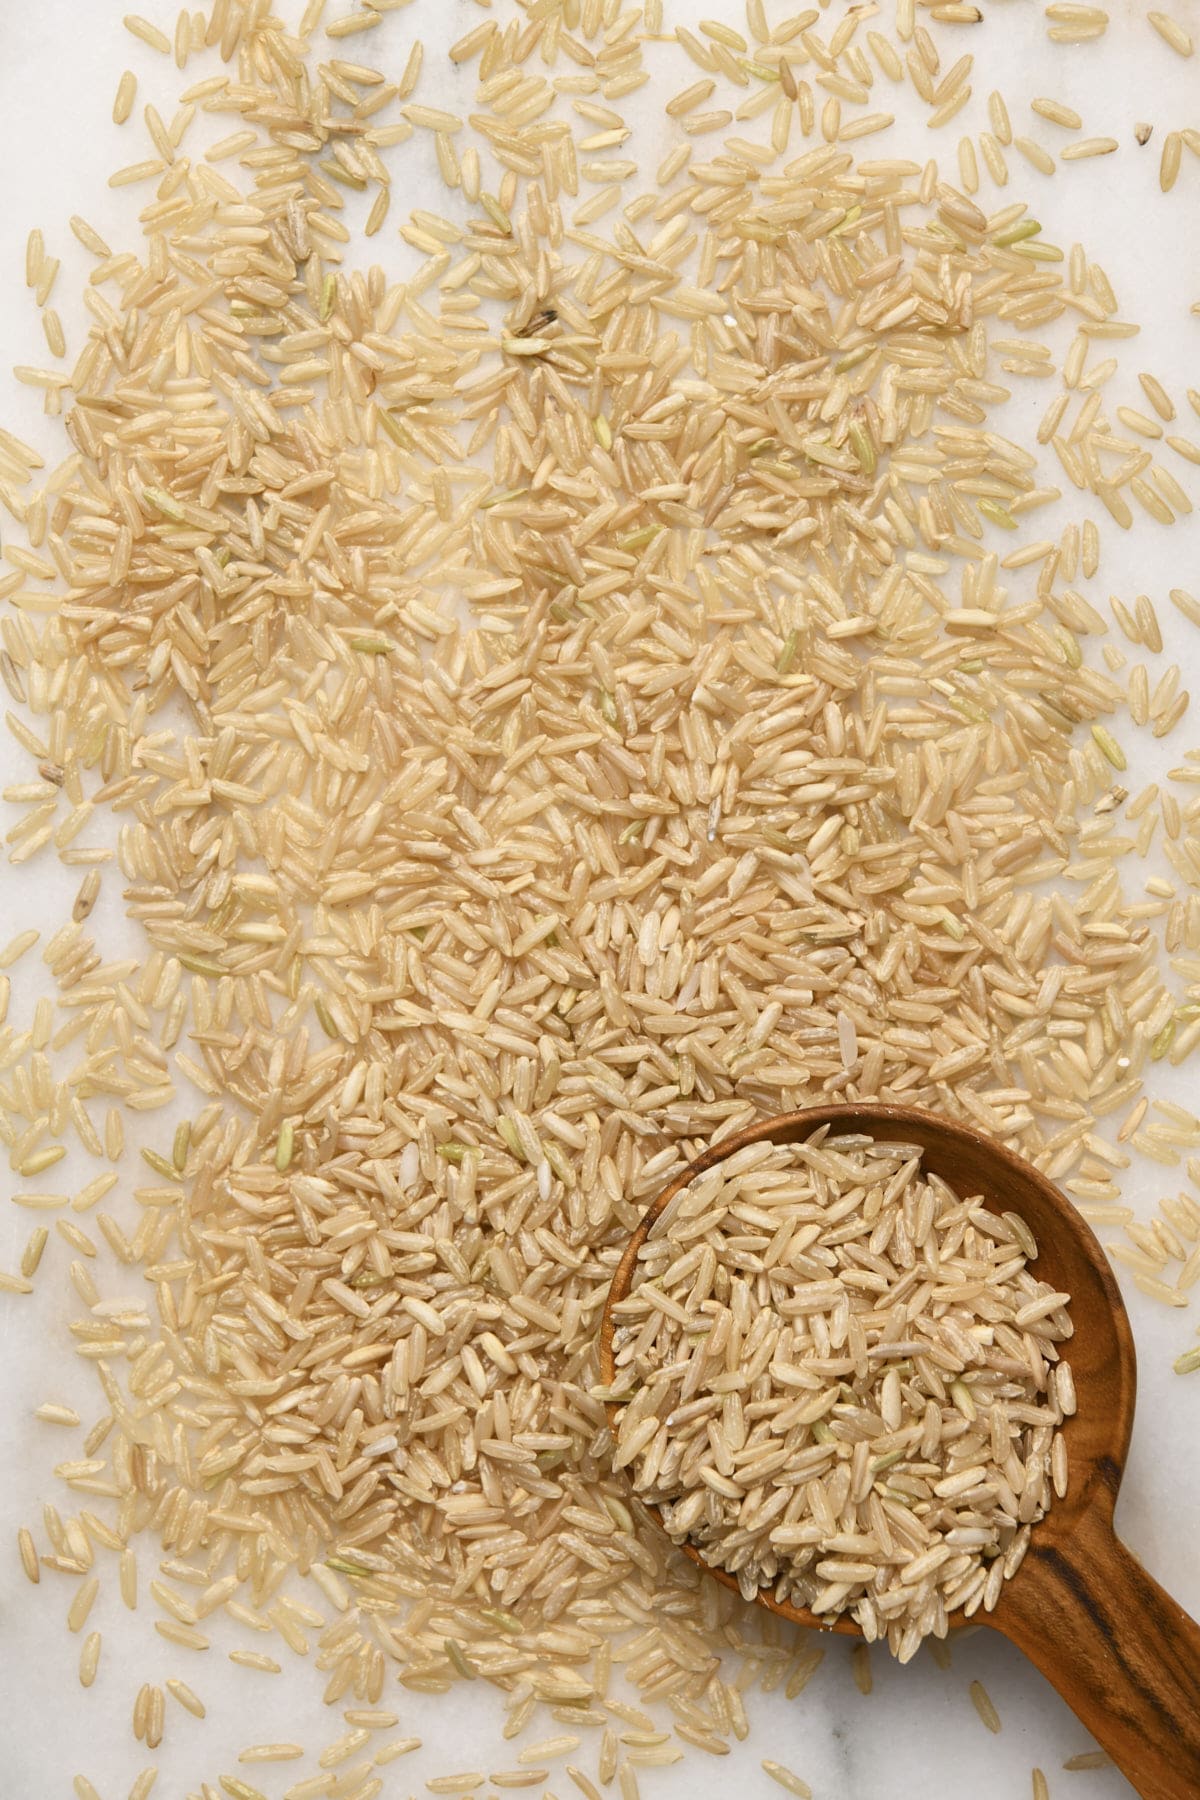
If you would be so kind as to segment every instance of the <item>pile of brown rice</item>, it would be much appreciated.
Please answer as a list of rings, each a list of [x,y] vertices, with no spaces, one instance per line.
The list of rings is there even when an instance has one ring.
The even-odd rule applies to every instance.
[[[1147,414],[1113,406],[1134,326],[1083,246],[1057,247],[1008,189],[1007,149],[1054,164],[993,96],[987,133],[949,164],[892,144],[876,97],[905,80],[935,127],[970,101],[977,8],[898,6],[894,37],[868,7],[666,29],[659,0],[538,0],[484,11],[449,51],[463,113],[428,104],[428,55],[388,0],[281,21],[264,0],[217,0],[167,33],[133,19],[138,61],[113,110],[139,138],[113,184],[139,201],[140,234],[110,245],[80,218],[88,332],[70,349],[53,299],[60,261],[34,232],[25,273],[44,314],[51,366],[17,371],[60,423],[58,463],[0,430],[2,676],[22,775],[8,790],[10,861],[56,857],[80,874],[73,914],[0,952],[0,1132],[33,1232],[4,1289],[27,1295],[68,1248],[77,1345],[103,1389],[102,1414],[58,1465],[71,1502],[21,1539],[30,1578],[65,1577],[80,1630],[111,1562],[132,1605],[145,1544],[158,1568],[140,1603],[180,1653],[236,1633],[235,1662],[278,1671],[271,1649],[312,1650],[332,1705],[374,1718],[386,1689],[438,1692],[477,1676],[507,1690],[514,1735],[543,1707],[593,1724],[628,1800],[640,1766],[745,1735],[744,1690],[808,1680],[813,1656],[635,1529],[595,1388],[595,1329],[622,1238],[670,1173],[717,1136],[824,1095],[923,1104],[992,1132],[1062,1183],[1145,1292],[1182,1307],[1200,1274],[1200,1119],[1142,1086],[1200,1043],[1200,751],[1180,749],[1169,778],[1130,792],[1118,732],[1176,733],[1189,702],[1149,595],[1111,601],[1127,657],[1089,593],[1109,530],[1190,511],[1186,400],[1141,371]],[[1154,1216],[1137,1217],[1118,1185],[1133,1152],[1178,1171]],[[624,102],[653,80],[666,100],[661,146],[634,144]],[[997,408],[1035,392],[1043,414],[1027,443],[997,430]],[[184,72],[170,105],[132,108],[156,56]],[[402,278],[361,254],[384,227],[411,261]],[[1040,526],[1064,473],[1075,512],[1064,528]],[[54,995],[29,1004],[21,956],[38,957]],[[82,1677],[118,1681],[89,1632]],[[139,944],[113,943],[117,896]]]
[[[907,1662],[927,1635],[945,1636],[950,1613],[994,1608],[1004,1580],[1020,1567],[1033,1525],[1067,1486],[1065,1446],[1055,1429],[1075,1407],[1070,1370],[1055,1346],[1071,1332],[1066,1296],[1035,1280],[1025,1266],[1037,1246],[1016,1214],[999,1217],[922,1170],[920,1148],[857,1136],[833,1137],[824,1127],[802,1144],[743,1148],[688,1185],[656,1221],[642,1250],[632,1291],[614,1307],[619,1418],[613,1466],[628,1468],[639,1495],[658,1506],[671,1537],[698,1546],[706,1563],[735,1576],[745,1599],[763,1589],[828,1621],[845,1612]]]

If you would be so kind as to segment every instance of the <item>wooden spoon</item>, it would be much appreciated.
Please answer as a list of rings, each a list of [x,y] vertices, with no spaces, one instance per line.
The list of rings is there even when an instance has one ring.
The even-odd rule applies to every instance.
[[[698,1175],[751,1143],[796,1143],[820,1127],[921,1146],[925,1166],[965,1197],[981,1193],[994,1211],[1014,1211],[1028,1223],[1040,1246],[1034,1272],[1054,1289],[1068,1293],[1075,1332],[1069,1350],[1079,1409],[1062,1427],[1069,1461],[1069,1490],[1034,1528],[1029,1551],[992,1612],[952,1616],[950,1625],[983,1624],[1003,1633],[1034,1662],[1145,1800],[1200,1800],[1200,1628],[1154,1580],[1114,1534],[1114,1506],[1128,1450],[1135,1406],[1136,1358],[1128,1317],[1105,1255],[1080,1215],[1049,1180],[1014,1154],[977,1131],[917,1110],[886,1105],[831,1105],[769,1119],[712,1147],[680,1174],[648,1208],[625,1248],[607,1298],[600,1331],[601,1378],[609,1386],[615,1379],[613,1306],[629,1293],[641,1247],[665,1207]],[[758,1603],[800,1625],[859,1636],[857,1624],[843,1615],[830,1627],[806,1609],[777,1601],[764,1588]],[[736,1591],[736,1580],[707,1564],[692,1545],[680,1546],[701,1568]],[[615,1427],[618,1404],[609,1402],[609,1419]]]

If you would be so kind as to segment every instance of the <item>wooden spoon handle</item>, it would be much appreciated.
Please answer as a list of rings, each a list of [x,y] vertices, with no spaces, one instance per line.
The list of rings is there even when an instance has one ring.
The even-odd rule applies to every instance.
[[[1004,1596],[1002,1629],[1036,1664],[1144,1800],[1195,1800],[1200,1794],[1200,1627],[1154,1580],[1115,1535],[1111,1521],[1093,1507],[1062,1541],[1039,1547],[1036,1532],[1025,1565]]]

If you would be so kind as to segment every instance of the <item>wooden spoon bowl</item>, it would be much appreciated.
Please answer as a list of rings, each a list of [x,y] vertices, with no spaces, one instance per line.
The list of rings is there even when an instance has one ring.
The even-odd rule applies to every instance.
[[[642,1244],[668,1205],[695,1177],[750,1144],[799,1142],[821,1127],[921,1146],[924,1166],[966,1197],[980,1193],[993,1212],[1014,1211],[1028,1224],[1039,1246],[1033,1273],[1069,1296],[1074,1331],[1069,1353],[1078,1399],[1077,1412],[1061,1427],[1068,1455],[1069,1489],[1033,1529],[1029,1551],[991,1613],[951,1616],[951,1628],[980,1623],[1001,1632],[1031,1657],[1145,1800],[1200,1800],[1200,1627],[1159,1587],[1114,1534],[1113,1513],[1132,1431],[1136,1389],[1136,1356],[1128,1316],[1103,1250],[1079,1214],[1052,1182],[1008,1149],[967,1127],[918,1110],[886,1105],[831,1105],[769,1119],[712,1147],[679,1174],[647,1209],[628,1242],[611,1284],[600,1329],[601,1380],[610,1387],[616,1377],[613,1307],[630,1293]],[[831,1625],[763,1590],[758,1603],[800,1625],[859,1637],[859,1627],[844,1615]],[[693,1545],[679,1547],[707,1573],[737,1591],[735,1579],[708,1565]],[[620,1405],[608,1402],[614,1430]],[[646,1509],[662,1525],[657,1508]]]

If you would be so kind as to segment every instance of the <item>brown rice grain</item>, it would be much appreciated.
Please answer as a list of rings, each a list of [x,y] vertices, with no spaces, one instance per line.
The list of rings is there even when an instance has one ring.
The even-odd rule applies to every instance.
[[[809,1784],[784,1765],[769,1759],[763,1759],[761,1766],[770,1779],[786,1791],[802,1800],[812,1800],[812,1790]]]
[[[995,1707],[981,1682],[976,1680],[971,1682],[968,1690],[973,1706],[987,1729],[994,1734],[1001,1730],[1001,1721]]]
[[[1193,54],[1193,41],[1189,33],[1174,19],[1169,15],[1159,11],[1150,11],[1147,15],[1148,20],[1155,32],[1180,56],[1186,58]]]
[[[162,31],[151,23],[138,15],[126,15],[123,22],[129,32],[149,47],[163,54],[170,54],[172,46],[170,41]]]
[[[21,1528],[18,1533],[18,1544],[22,1566],[29,1581],[36,1585],[40,1580],[40,1568],[37,1553],[31,1533],[25,1528]]]

